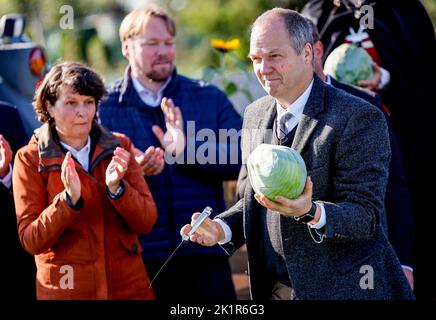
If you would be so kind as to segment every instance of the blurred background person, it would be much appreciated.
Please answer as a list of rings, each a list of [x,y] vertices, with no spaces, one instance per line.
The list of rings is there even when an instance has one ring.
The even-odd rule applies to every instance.
[[[37,271],[37,299],[154,299],[146,271],[140,256],[142,250],[137,238],[138,233],[149,232],[156,220],[156,208],[147,185],[140,175],[141,169],[133,159],[131,141],[123,135],[109,133],[96,122],[97,107],[105,91],[100,76],[82,64],[71,62],[66,62],[57,65],[48,73],[36,93],[34,107],[43,126],[36,130],[29,144],[17,152],[13,177],[14,195],[20,240],[25,249],[35,256]]]
[[[27,143],[26,136],[21,119],[16,108],[8,103],[0,101],[0,242],[2,246],[5,259],[0,265],[0,274],[3,275],[2,288],[7,294],[3,299],[12,300],[20,299],[26,301],[35,299],[35,265],[32,256],[23,249],[18,237],[16,216],[12,192],[12,173],[13,167],[12,160],[16,150]]]
[[[312,32],[314,44],[314,65],[315,73],[324,81],[355,96],[359,97],[376,106],[383,112],[388,127],[391,152],[391,159],[389,167],[389,175],[385,198],[386,215],[389,240],[393,246],[403,266],[404,271],[412,288],[414,284],[413,277],[413,267],[415,258],[413,250],[415,243],[415,222],[407,182],[405,176],[403,161],[396,136],[393,130],[389,115],[385,111],[378,95],[355,87],[338,81],[324,73],[323,69],[324,47],[320,39],[319,33],[315,25],[309,19],[308,21],[312,28]]]
[[[390,75],[389,84],[381,90],[377,90],[389,112],[393,130],[398,138],[398,142],[404,161],[404,166],[416,223],[416,259],[414,271],[415,281],[415,290],[417,298],[436,298],[436,263],[428,261],[427,255],[420,255],[418,248],[436,245],[432,235],[432,226],[436,224],[436,216],[426,214],[431,208],[427,199],[432,199],[432,190],[423,186],[436,178],[432,170],[427,170],[432,166],[430,153],[434,145],[433,132],[435,113],[434,102],[436,63],[434,58],[436,54],[436,40],[433,26],[426,10],[419,0],[397,1],[387,0],[383,1],[327,0],[310,0],[301,12],[315,23],[320,33],[326,56],[347,38],[350,26],[356,31],[360,26],[363,15],[369,12],[362,6],[366,5],[373,9],[372,21],[373,25],[365,29],[374,47],[372,51],[380,58],[380,66],[386,69]],[[368,21],[365,17],[362,22]]]

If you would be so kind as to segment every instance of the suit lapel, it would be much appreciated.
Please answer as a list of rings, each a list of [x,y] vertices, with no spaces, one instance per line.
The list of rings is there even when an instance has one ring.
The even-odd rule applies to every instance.
[[[277,116],[276,100],[274,98],[271,103],[265,108],[264,116],[260,122],[259,125],[259,129],[262,130],[263,134],[262,135],[262,140],[258,143],[265,143],[270,144],[272,141],[273,136],[274,132],[273,133],[274,121],[276,120]]]
[[[248,157],[253,150],[259,145],[263,143],[271,143],[272,133],[272,129],[273,123],[276,117],[276,113],[275,100],[271,97],[258,106],[258,110],[253,114],[249,120],[251,122],[247,129],[244,129],[242,136],[242,159],[243,163],[246,163]]]
[[[324,110],[324,105],[325,85],[321,79],[318,76],[314,75],[314,81],[312,89],[308,100],[304,108],[303,114],[301,119],[298,125],[294,139],[291,147],[301,154],[313,131],[318,123],[316,116]]]
[[[244,202],[243,213],[244,211],[245,237],[250,244],[250,248],[257,248],[258,252],[261,250],[260,239],[256,234],[260,227],[260,215],[256,213],[260,210],[260,206],[254,198],[254,191],[247,175],[247,181],[244,193]],[[276,102],[273,98],[267,102],[266,102],[258,114],[259,121],[257,126],[252,127],[257,128],[257,132],[245,132],[244,134],[250,134],[250,148],[247,148],[247,156],[259,145],[263,143],[271,143],[272,135],[271,137],[274,120],[275,122],[277,112],[276,107]],[[257,258],[258,254],[255,255]]]

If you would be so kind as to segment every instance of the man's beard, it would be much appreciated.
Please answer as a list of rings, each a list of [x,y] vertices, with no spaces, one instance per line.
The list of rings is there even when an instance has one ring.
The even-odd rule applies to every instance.
[[[172,66],[168,69],[163,70],[160,68],[157,69],[159,70],[154,70],[152,67],[152,70],[146,73],[145,74],[145,75],[149,80],[157,82],[163,82],[167,80],[171,74],[174,68],[173,67],[172,63],[168,61],[162,61],[157,63],[160,63],[165,62],[170,64]]]
[[[169,72],[163,73],[155,71],[151,71],[151,72],[145,74],[147,78],[151,81],[159,82],[163,82],[167,80],[169,77],[172,71],[171,69]]]

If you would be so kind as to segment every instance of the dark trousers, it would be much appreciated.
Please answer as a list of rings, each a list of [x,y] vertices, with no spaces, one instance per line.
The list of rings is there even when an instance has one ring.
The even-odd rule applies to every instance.
[[[17,301],[32,301],[36,299],[36,270],[34,257],[24,250],[19,240],[17,228],[17,224],[11,191],[5,189],[0,182],[0,242],[2,250],[2,255],[0,263],[1,289],[3,293],[2,300]]]
[[[189,302],[198,301],[203,302],[232,301],[236,300],[236,295],[233,284],[229,262],[227,257],[218,257],[196,256],[194,257],[173,257],[157,277],[152,286],[157,300],[164,301],[184,301]],[[144,260],[150,280],[153,278],[164,262],[160,260]]]

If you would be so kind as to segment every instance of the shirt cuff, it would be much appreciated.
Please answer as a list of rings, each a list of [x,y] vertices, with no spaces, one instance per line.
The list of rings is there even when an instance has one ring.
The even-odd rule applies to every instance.
[[[125,186],[123,180],[120,180],[120,184],[115,194],[111,193],[108,187],[106,185],[106,190],[108,195],[112,200],[116,200],[120,198],[124,193],[125,191]]]
[[[383,89],[389,84],[390,80],[390,75],[389,71],[381,67],[380,68],[381,74],[381,78],[379,83],[377,87],[377,89]]]
[[[70,208],[71,208],[76,211],[80,211],[83,207],[84,203],[83,198],[80,196],[79,200],[77,201],[75,205],[72,202],[72,200],[66,190],[65,189],[64,196],[65,200]]]
[[[320,229],[324,227],[326,223],[326,216],[325,209],[322,203],[316,202],[320,207],[320,217],[319,221],[315,224],[308,223],[309,227],[316,229]]]
[[[406,269],[412,272],[413,274],[414,270],[412,267],[406,265],[402,265],[402,268],[405,269]]]
[[[9,170],[7,174],[2,178],[0,176],[0,182],[8,189],[10,189],[12,185],[12,164],[9,164]]]
[[[216,218],[212,220],[216,222],[222,227],[222,228],[224,232],[224,240],[218,242],[219,245],[222,245],[227,243],[230,242],[230,241],[232,237],[232,232],[230,228],[227,223],[220,219],[218,218]]]

